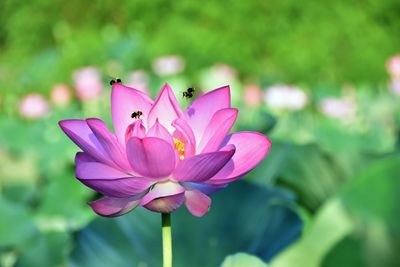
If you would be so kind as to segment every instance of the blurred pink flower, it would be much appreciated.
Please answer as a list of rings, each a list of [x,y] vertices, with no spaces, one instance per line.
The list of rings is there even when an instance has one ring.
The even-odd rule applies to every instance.
[[[41,95],[36,93],[32,93],[23,97],[20,102],[19,105],[18,109],[21,116],[28,119],[37,119],[45,117],[49,112],[49,106],[47,100]]]
[[[200,83],[202,90],[207,91],[217,87],[223,86],[227,84],[236,84],[237,80],[237,72],[234,68],[229,65],[223,63],[219,63],[212,66],[201,74]],[[242,92],[237,89],[231,91],[232,100],[236,102],[242,97]]]
[[[293,86],[282,84],[277,84],[266,88],[264,95],[264,100],[271,109],[282,110],[301,110],[306,106],[308,102],[308,98],[306,93],[301,88]]]
[[[103,90],[103,84],[101,80],[101,76],[98,70],[94,67],[86,67],[76,70],[73,74],[73,78],[77,97],[81,100],[84,101],[90,100],[98,98],[101,94]]]
[[[137,89],[143,92],[148,93],[149,91],[149,86],[150,80],[149,76],[145,71],[141,70],[137,70],[129,73],[128,73],[126,85],[133,88]]]
[[[400,54],[397,54],[388,59],[387,63],[386,64],[386,69],[393,79],[394,78],[400,79]]]
[[[50,97],[52,102],[53,103],[57,106],[61,106],[62,107],[66,106],[70,103],[72,96],[69,87],[65,84],[57,84],[53,86]]]
[[[328,97],[326,98],[321,100],[319,104],[319,110],[325,115],[332,118],[338,119],[344,121],[350,121],[355,118],[356,109],[356,105],[352,99],[338,98]]]
[[[247,106],[252,107],[257,107],[261,104],[262,96],[262,92],[260,87],[256,85],[246,85],[244,89],[244,101]]]
[[[160,76],[172,75],[180,73],[184,70],[185,66],[185,64],[184,60],[181,56],[175,55],[170,55],[168,56],[160,57],[154,60],[153,65],[153,69],[156,74]]]
[[[194,100],[185,112],[181,109],[173,92],[169,85],[165,84],[155,101],[142,92],[125,86],[120,83],[114,83],[112,87],[111,100],[111,110],[115,135],[109,131],[107,126],[102,120],[94,118],[83,120],[72,119],[60,121],[60,127],[83,151],[76,154],[76,176],[81,182],[105,196],[89,204],[95,212],[103,216],[117,216],[127,213],[139,205],[156,212],[169,213],[184,204],[194,216],[203,216],[209,209],[211,202],[209,195],[243,176],[256,166],[268,153],[271,143],[267,137],[257,132],[243,132],[229,133],[238,115],[238,109],[231,108],[230,90],[229,86],[222,87],[205,94]],[[141,116],[131,114],[141,110]]]
[[[227,82],[231,82],[235,80],[237,77],[237,71],[231,66],[227,64],[221,63],[217,64],[216,64],[211,67],[211,75],[214,77],[223,77]]]
[[[393,79],[389,81],[389,88],[394,94],[399,95],[400,95],[400,78],[396,79]]]

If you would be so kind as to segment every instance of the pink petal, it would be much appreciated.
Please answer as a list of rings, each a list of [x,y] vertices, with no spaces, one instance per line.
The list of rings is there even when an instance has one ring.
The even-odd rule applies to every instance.
[[[194,100],[192,104],[188,107],[185,113],[185,118],[187,119],[190,126],[193,130],[195,137],[197,143],[199,143],[202,137],[204,132],[210,121],[215,112],[221,109],[228,108],[230,107],[230,90],[229,86],[225,86],[214,90],[207,93]]]
[[[235,146],[227,146],[224,150],[196,155],[183,160],[176,168],[172,175],[175,179],[179,181],[202,182],[208,180],[221,170],[230,159],[231,159],[235,152]]]
[[[225,108],[227,109],[222,109],[216,112],[210,121],[204,133],[201,141],[197,149],[198,153],[205,153],[210,152],[217,151],[221,144],[224,139],[227,135],[231,129],[237,117],[238,113],[238,109],[229,108]]]
[[[201,217],[205,215],[209,210],[211,204],[211,200],[208,196],[197,190],[193,189],[194,190],[186,190],[185,193],[185,204],[187,208],[191,214],[197,217]]]
[[[150,210],[157,212],[165,213],[169,213],[173,211],[179,207],[183,203],[185,198],[184,196],[185,188],[181,186],[177,183],[169,181],[165,182],[157,183],[143,198],[140,203],[141,205]]]
[[[223,144],[233,144],[236,148],[236,152],[228,163],[213,177],[206,183],[215,184],[224,184],[235,180],[244,175],[256,166],[267,154],[271,145],[271,141],[265,136],[259,133],[253,132],[238,132],[228,136],[225,140]]]
[[[146,177],[159,178],[166,177],[172,172],[175,167],[175,155],[174,151],[172,147],[169,143],[162,139],[153,137],[147,137],[142,139],[135,137],[129,139],[127,146],[127,151],[128,159],[134,171]]]
[[[149,188],[155,181],[141,177],[134,177],[126,173],[120,171],[105,164],[98,162],[90,162],[88,157],[83,153],[77,153],[76,158],[76,176],[82,183],[100,193],[112,197],[128,197],[139,194]]]
[[[184,193],[180,193],[180,194],[164,197],[157,198],[145,205],[141,205],[151,211],[163,213],[170,213],[174,211],[181,206],[184,201],[185,197],[184,198]]]
[[[96,159],[89,155],[88,153],[84,152],[77,152],[76,154],[75,161],[75,165],[81,164],[84,163],[93,162],[97,162]]]
[[[172,147],[174,146],[174,142],[172,137],[171,135],[165,127],[159,123],[158,118],[152,128],[148,131],[147,136],[148,137],[156,137],[164,140],[169,143]]]
[[[131,118],[132,113],[136,111],[140,111],[144,114],[141,117],[145,123],[146,121],[153,102],[146,94],[138,90],[131,88],[125,86],[119,83],[114,83],[112,87],[111,99],[111,103],[112,119],[114,128],[117,138],[121,145],[125,146],[125,135],[127,128],[135,119]],[[146,127],[146,123],[144,126]]]
[[[97,160],[105,163],[109,163],[113,164],[107,153],[102,146],[92,131],[87,124],[88,123],[84,120],[71,119],[73,120],[63,120],[59,122],[60,127],[69,138],[78,146],[85,152],[89,154]]]
[[[185,157],[188,157],[194,155],[195,153],[196,142],[194,134],[188,123],[183,119],[179,118],[175,120],[174,120],[172,124],[176,129],[174,133],[174,137],[178,139],[179,139],[185,143]]]
[[[143,125],[142,120],[137,120],[128,126],[125,135],[125,141],[126,143],[129,139],[130,138],[134,136],[141,138],[145,137],[146,133],[146,130],[144,126]]]
[[[114,162],[118,166],[124,170],[131,170],[125,151],[125,150],[117,140],[115,136],[109,131],[107,126],[104,122],[99,119],[92,118],[86,120],[88,125],[110,157]]]
[[[140,201],[140,198],[137,197],[123,198],[104,197],[98,200],[88,203],[91,207],[98,215],[106,217],[114,217],[122,215],[127,213],[136,208]]]
[[[183,113],[180,107],[172,90],[168,84],[165,84],[162,89],[157,98],[152,108],[148,117],[148,125],[152,126],[156,122],[157,118],[161,124],[171,133],[173,132],[172,122],[177,118],[183,115]]]

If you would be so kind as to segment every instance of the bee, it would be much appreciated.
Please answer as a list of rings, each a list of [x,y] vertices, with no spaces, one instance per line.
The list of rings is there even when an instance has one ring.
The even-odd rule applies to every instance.
[[[191,88],[189,88],[184,92],[183,93],[183,97],[188,99],[193,97],[194,91],[195,93],[195,88],[189,87]]]
[[[109,82],[111,86],[112,85],[115,83],[121,83],[122,82],[120,78],[117,78],[113,79]]]
[[[140,110],[136,111],[131,114],[131,118],[138,119],[140,119],[140,116],[143,115],[142,111],[138,111]]]

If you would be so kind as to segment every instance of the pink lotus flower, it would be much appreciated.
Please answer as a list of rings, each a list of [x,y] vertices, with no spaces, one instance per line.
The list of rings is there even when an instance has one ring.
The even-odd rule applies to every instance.
[[[352,121],[354,118],[356,114],[356,104],[352,99],[348,98],[340,98],[329,97],[322,99],[319,104],[319,110],[325,115],[332,118],[341,120],[345,122],[346,121]]]
[[[53,103],[57,106],[63,107],[67,106],[70,102],[72,97],[71,93],[67,85],[65,84],[57,84],[53,86],[50,97],[52,102]]]
[[[177,74],[182,72],[185,68],[185,63],[184,59],[180,56],[176,55],[170,55],[166,56],[160,57],[154,60],[153,65],[152,63],[154,72],[160,76],[165,76]]]
[[[386,63],[386,69],[393,79],[394,78],[400,79],[400,54],[397,54],[388,59],[388,60]]]
[[[217,63],[219,64],[212,65],[209,69],[204,72],[201,78],[201,86],[204,88],[215,88],[215,86],[220,86],[224,84],[233,84],[237,82],[238,74],[237,75],[237,70],[235,69],[231,66],[227,64],[221,63]]]
[[[145,93],[148,93],[149,91],[150,78],[148,74],[145,71],[141,70],[137,70],[130,72],[127,77],[127,81],[126,84],[127,86],[135,88]]]
[[[32,93],[23,97],[19,104],[19,105],[18,109],[21,116],[27,119],[39,119],[45,117],[49,112],[49,106],[47,100],[41,95],[36,93]]]
[[[264,100],[270,108],[277,110],[289,110],[294,111],[303,109],[308,103],[308,98],[306,93],[301,88],[284,84],[276,84],[267,88],[264,94]]]
[[[229,183],[238,179],[256,166],[268,153],[271,143],[266,136],[255,132],[238,132],[229,134],[238,114],[238,110],[230,107],[230,90],[228,86],[217,89],[199,97],[185,111],[181,110],[176,98],[169,85],[165,84],[154,103],[145,93],[114,82],[111,95],[111,111],[115,135],[108,130],[107,126],[102,120],[94,118],[83,120],[74,119],[60,121],[61,128],[83,151],[76,154],[76,176],[82,183],[104,195],[102,199],[89,203],[93,210],[101,216],[118,216],[130,211],[139,205],[156,212],[169,213],[184,204],[193,215],[201,217],[208,211],[211,201],[209,194],[223,188]],[[142,111],[141,117],[132,118],[132,112]]]
[[[260,87],[256,85],[250,84],[252,85],[247,85],[244,89],[244,96],[243,94],[245,104],[250,107],[256,107],[260,106],[262,98],[262,92]]]
[[[397,95],[400,95],[400,78],[396,79],[394,79],[390,80],[388,85],[390,90],[392,90],[390,91]]]
[[[103,84],[101,80],[101,76],[98,70],[94,67],[87,67],[76,70],[73,74],[73,78],[77,97],[82,101],[86,101],[98,98],[101,94],[103,90]]]

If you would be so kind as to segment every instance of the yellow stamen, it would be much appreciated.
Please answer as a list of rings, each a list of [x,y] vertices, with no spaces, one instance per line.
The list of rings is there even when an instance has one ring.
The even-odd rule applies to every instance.
[[[181,160],[183,160],[185,155],[185,143],[184,143],[180,140],[176,138],[174,138],[174,142],[175,148],[178,152],[180,161]]]

